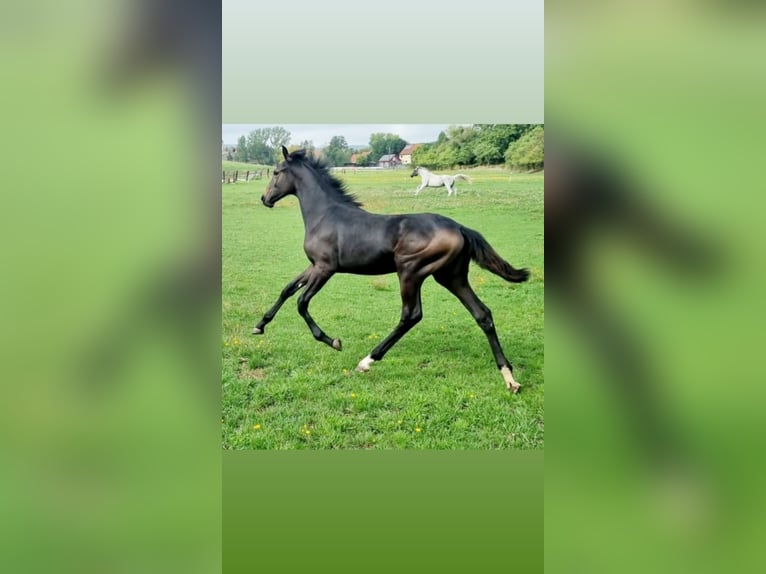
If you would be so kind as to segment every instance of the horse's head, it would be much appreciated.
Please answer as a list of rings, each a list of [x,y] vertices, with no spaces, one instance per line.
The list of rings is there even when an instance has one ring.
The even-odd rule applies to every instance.
[[[282,150],[284,161],[280,162],[275,168],[271,179],[268,184],[264,194],[261,198],[262,203],[267,207],[271,208],[280,200],[287,195],[294,194],[296,190],[296,176],[294,172],[294,168],[298,161],[305,156],[305,150],[298,150],[290,154],[286,147],[282,145]]]
[[[415,167],[411,174],[411,177],[415,177],[415,176],[419,175],[420,169],[420,167]]]

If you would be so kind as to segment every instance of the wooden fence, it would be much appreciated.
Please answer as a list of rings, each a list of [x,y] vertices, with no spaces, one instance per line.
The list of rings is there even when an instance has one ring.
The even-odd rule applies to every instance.
[[[222,172],[222,183],[228,183],[247,182],[256,179],[261,179],[263,176],[263,170],[242,170],[222,171]]]

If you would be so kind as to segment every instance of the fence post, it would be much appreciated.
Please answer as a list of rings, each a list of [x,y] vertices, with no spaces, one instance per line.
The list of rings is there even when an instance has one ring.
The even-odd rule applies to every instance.
[[[249,169],[246,173],[246,177],[245,182],[248,182],[249,180],[249,172],[250,174]]]

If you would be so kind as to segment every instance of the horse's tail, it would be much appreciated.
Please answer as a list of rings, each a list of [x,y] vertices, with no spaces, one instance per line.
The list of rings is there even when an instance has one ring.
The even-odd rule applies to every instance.
[[[459,173],[452,177],[454,177],[454,179],[461,179],[466,181],[472,184],[472,181],[470,177]]]
[[[486,241],[482,235],[475,231],[461,226],[461,231],[466,241],[470,256],[479,266],[497,275],[510,282],[523,282],[528,280],[530,272],[526,269],[516,269],[496,253],[490,244]]]

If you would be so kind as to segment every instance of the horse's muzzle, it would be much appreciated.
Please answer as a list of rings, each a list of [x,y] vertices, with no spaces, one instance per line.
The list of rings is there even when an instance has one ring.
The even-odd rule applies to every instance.
[[[263,205],[269,208],[273,208],[273,204],[269,203],[266,199],[262,194],[261,199]]]

